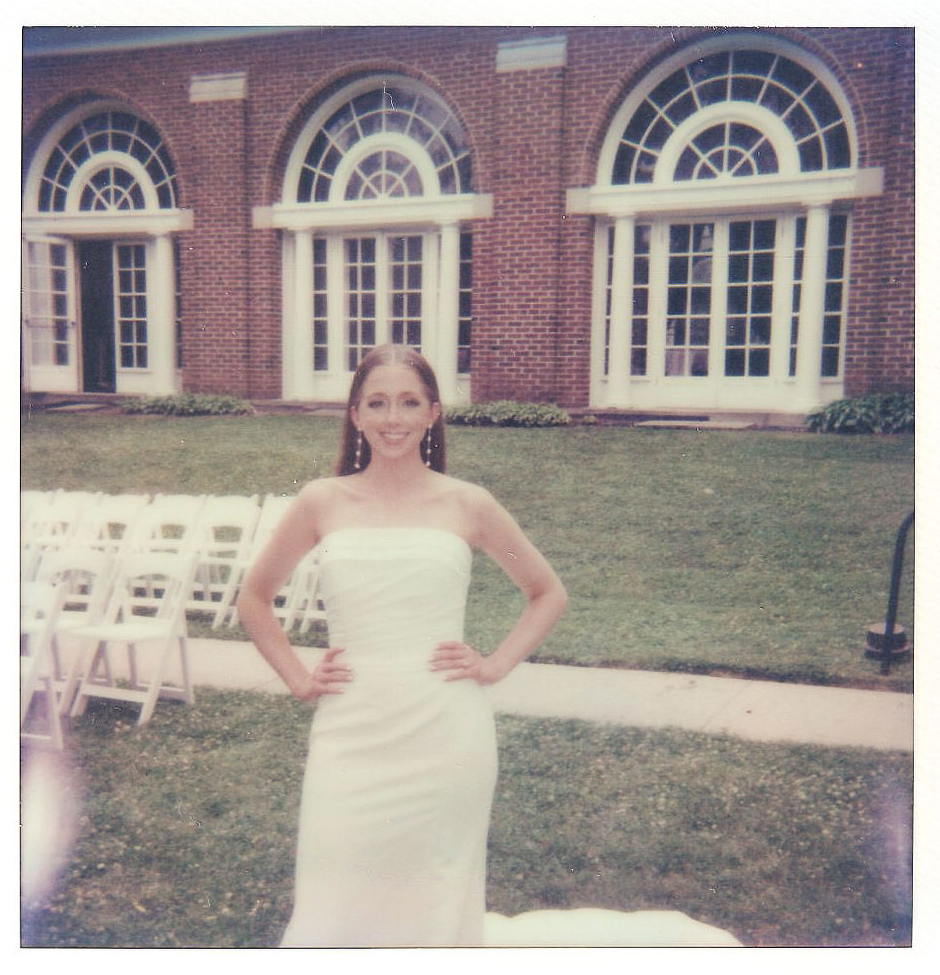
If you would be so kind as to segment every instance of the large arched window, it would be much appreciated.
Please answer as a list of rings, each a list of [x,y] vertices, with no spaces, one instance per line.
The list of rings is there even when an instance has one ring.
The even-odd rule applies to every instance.
[[[462,193],[470,192],[471,158],[464,131],[447,105],[434,94],[406,79],[379,84],[377,78],[343,93],[337,105],[331,100],[328,117],[320,121],[324,112],[318,113],[312,127],[316,130],[303,157],[296,185],[297,202],[324,202],[332,199],[357,200]]]
[[[616,149],[611,184],[651,183],[655,173],[660,182],[779,173],[779,164],[770,133],[762,131],[761,116],[782,134],[784,128],[796,152],[799,172],[813,172],[850,167],[852,155],[848,127],[840,106],[822,77],[780,52],[747,47],[716,52],[687,63],[672,71],[638,102],[622,132]],[[691,121],[697,132],[683,141],[676,167],[658,168],[665,145]],[[729,115],[743,119],[706,124],[707,115]]]
[[[591,188],[568,191],[569,211],[595,214],[597,230],[594,287],[592,401],[597,405],[655,408],[805,410],[840,395],[847,294],[851,199],[880,192],[881,171],[856,169],[855,129],[848,102],[830,70],[795,46],[763,32],[716,35],[661,63],[625,98],[612,119],[598,159],[597,182]]]
[[[172,233],[191,227],[191,215],[178,207],[175,163],[156,126],[116,103],[91,102],[64,115],[50,128],[31,157],[24,186],[23,209],[24,250],[23,355],[26,385],[33,390],[145,393],[169,393],[178,386],[175,317],[176,276]]]
[[[338,398],[344,395],[352,372],[367,349],[384,342],[407,344],[421,351],[435,366],[445,399],[453,403],[469,394],[472,254],[471,220],[489,214],[490,200],[471,191],[472,155],[464,128],[445,100],[422,83],[406,77],[368,76],[352,81],[315,106],[290,150],[280,203],[256,211],[256,225],[285,229],[284,394],[287,398]]]
[[[39,181],[37,207],[38,212],[64,213],[68,210],[89,211],[167,209],[176,208],[175,167],[167,150],[155,128],[144,120],[124,111],[106,109],[82,118],[63,133],[49,152]]]

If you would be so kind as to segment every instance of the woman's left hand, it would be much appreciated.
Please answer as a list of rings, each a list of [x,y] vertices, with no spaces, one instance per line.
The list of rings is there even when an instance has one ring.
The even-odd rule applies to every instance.
[[[445,672],[445,680],[449,681],[465,679],[473,679],[482,685],[492,684],[501,679],[505,674],[491,657],[484,656],[464,643],[454,641],[448,641],[438,644],[431,660],[431,670]]]

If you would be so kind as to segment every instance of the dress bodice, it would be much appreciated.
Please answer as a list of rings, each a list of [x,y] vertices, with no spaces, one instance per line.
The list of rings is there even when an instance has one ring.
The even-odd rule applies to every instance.
[[[373,671],[426,668],[434,647],[443,640],[463,640],[465,608],[473,555],[466,541],[450,531],[421,527],[352,527],[329,532],[319,545],[319,590],[327,615],[330,645],[345,648],[344,660],[352,669]]]

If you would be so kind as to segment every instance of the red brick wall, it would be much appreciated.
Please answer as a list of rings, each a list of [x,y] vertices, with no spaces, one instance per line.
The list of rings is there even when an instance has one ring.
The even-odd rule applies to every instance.
[[[504,397],[553,400],[572,407],[588,404],[593,221],[565,213],[565,190],[594,183],[598,151],[611,117],[632,85],[656,62],[708,30],[604,27],[530,30],[522,28],[351,28],[28,61],[24,70],[24,129],[27,155],[47,124],[72,100],[93,95],[115,97],[156,124],[176,160],[181,204],[193,208],[195,228],[181,237],[185,386],[192,390],[228,391],[259,398],[278,397],[281,389],[281,295],[280,244],[277,232],[252,229],[251,207],[277,201],[286,154],[320,92],[356,72],[385,70],[417,76],[438,91],[463,121],[474,151],[474,190],[495,195],[493,217],[474,222],[474,279],[473,398],[480,400]],[[849,393],[913,387],[914,284],[913,275],[913,33],[903,29],[780,30],[823,60],[844,86],[857,121],[862,166],[884,166],[885,194],[855,204],[846,349],[846,388]],[[568,37],[566,68],[495,73],[498,41],[562,34]],[[189,103],[189,85],[194,74],[245,71],[248,97],[243,101]]]

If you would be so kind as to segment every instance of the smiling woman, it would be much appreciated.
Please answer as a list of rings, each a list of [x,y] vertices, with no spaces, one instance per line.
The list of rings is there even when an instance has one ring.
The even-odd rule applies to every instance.
[[[445,475],[444,427],[437,381],[428,363],[411,348],[384,346],[370,351],[359,364],[351,386],[336,477],[312,481],[302,490],[244,582],[238,604],[240,617],[259,650],[298,698],[317,701],[301,803],[293,914],[282,943],[291,946],[431,946],[478,945],[483,943],[487,838],[496,771],[496,739],[492,707],[482,688],[501,679],[544,640],[566,608],[567,596],[558,577],[512,518],[485,490]],[[319,589],[328,620],[330,648],[313,672],[305,670],[272,612],[272,600],[301,558],[318,547]],[[523,612],[494,652],[485,655],[464,643],[464,619],[474,547],[490,556],[527,598]]]

